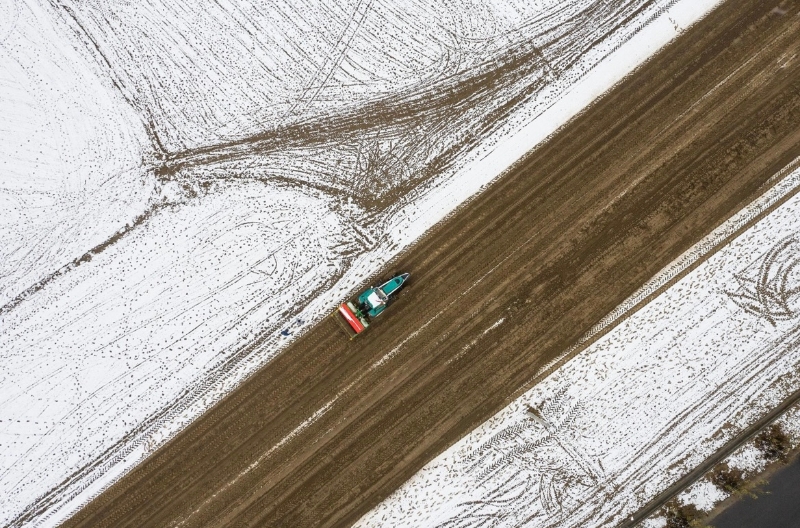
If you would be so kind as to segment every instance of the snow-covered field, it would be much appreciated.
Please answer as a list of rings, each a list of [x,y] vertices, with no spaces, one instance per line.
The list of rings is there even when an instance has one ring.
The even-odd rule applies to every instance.
[[[259,14],[247,3],[177,4],[173,2],[83,2],[60,9],[29,1],[0,0],[0,102],[5,119],[0,123],[2,255],[0,285],[0,524],[54,525],[185,426],[329,310],[332,305],[557,128],[717,3],[713,0],[632,1],[601,9],[587,0],[568,3],[500,1],[466,9],[459,4],[443,14],[415,2],[378,41],[374,32],[390,14],[392,2],[358,2],[351,5],[293,4]],[[444,72],[465,72],[488,52],[536,38],[546,65],[532,69],[534,90],[526,102],[491,126],[468,153],[427,180],[415,180],[409,164],[407,198],[387,206],[363,204],[355,192],[324,178],[333,171],[330,151],[353,149],[348,144],[318,145],[301,151],[246,152],[235,161],[187,167],[168,179],[154,172],[164,151],[214,144],[341,110],[341,100],[357,106],[396,89],[425,93]],[[275,46],[274,39],[290,39],[288,19],[306,32],[310,47]],[[434,150],[449,147],[471,122],[462,119],[459,129],[441,129]],[[393,140],[380,137],[372,160],[379,164],[399,157],[385,152]],[[416,40],[391,36],[408,31],[398,20],[420,25]],[[458,55],[438,40],[458,39]],[[625,26],[615,27],[623,14],[636,12]],[[374,225],[376,209],[386,220]]]
[[[624,320],[484,424],[428,464],[397,491],[358,522],[358,527],[423,526],[455,527],[548,526],[570,527],[615,526],[795,390],[800,380],[800,196],[796,194]],[[642,290],[643,295],[666,281],[780,197],[800,186],[800,169],[795,169],[770,192],[726,223]]]
[[[536,45],[549,68],[572,83],[585,72],[567,67],[587,52],[588,43],[605,40],[589,54],[614,46],[676,1],[624,0],[603,5],[591,0],[505,0],[445,2],[374,0],[277,0],[263,6],[246,0],[169,2],[162,0],[128,2],[64,0],[66,17],[76,32],[86,35],[111,68],[113,76],[132,105],[154,123],[151,130],[169,153],[242,137],[360,106],[387,95],[427,93],[436,83],[470,71],[518,46]],[[642,9],[622,28],[618,22]]]
[[[112,88],[110,81],[103,78],[100,69],[86,60],[78,42],[65,37],[53,11],[34,2],[0,0],[0,164],[0,307],[4,307],[27,289],[83,255],[132,221],[149,207],[153,186],[147,179],[142,157],[149,147],[145,132],[136,114]]]

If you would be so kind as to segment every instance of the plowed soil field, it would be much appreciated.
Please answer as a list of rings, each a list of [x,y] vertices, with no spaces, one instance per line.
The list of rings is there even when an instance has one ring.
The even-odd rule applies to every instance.
[[[70,519],[66,526],[199,526],[344,526],[356,520],[439,452],[504,406],[511,395],[535,382],[537,372],[654,274],[763,191],[767,180],[800,153],[800,3],[776,3],[751,0],[726,2],[519,163],[491,187],[419,241],[389,269],[412,272],[411,282],[394,305],[361,337],[350,342],[332,319],[318,325],[190,427]]]

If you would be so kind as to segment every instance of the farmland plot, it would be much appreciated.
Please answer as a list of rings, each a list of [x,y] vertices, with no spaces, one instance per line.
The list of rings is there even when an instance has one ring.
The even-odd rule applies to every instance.
[[[0,2],[0,84],[0,158],[3,162],[0,177],[0,306],[0,311],[31,286],[64,268],[92,248],[106,242],[110,235],[131,224],[157,200],[154,177],[148,175],[143,164],[149,143],[136,113],[126,105],[109,81],[99,77],[100,69],[87,60],[79,42],[64,37],[53,10],[32,3],[6,0]]]
[[[269,359],[289,340],[319,318],[335,302],[645,58],[711,7],[714,3],[641,1],[601,7],[588,2],[527,4],[528,14],[509,11],[511,4],[496,4],[493,16],[477,10],[444,28],[438,25],[456,19],[418,7],[419,21],[377,2],[335,8],[313,5],[314,21],[292,16],[317,43],[303,49],[245,39],[247,24],[262,24],[250,33],[276,38],[290,24],[270,18],[294,8],[259,14],[232,4],[184,8],[154,3],[59,3],[53,7],[98,60],[85,68],[95,77],[107,74],[119,91],[112,106],[129,118],[127,104],[138,113],[122,143],[104,147],[107,159],[131,161],[124,201],[117,194],[125,185],[107,187],[112,197],[89,188],[66,199],[72,219],[96,227],[91,236],[74,240],[73,255],[45,255],[34,260],[42,271],[34,278],[14,277],[2,318],[1,475],[3,523],[54,524],[141,460]],[[416,23],[433,25],[411,43],[390,36]],[[373,57],[376,27],[387,27],[387,17],[393,21],[378,47],[385,56]],[[437,43],[455,35],[459,60]],[[39,288],[30,284],[69,264]],[[30,37],[38,43],[65,37],[56,35]],[[636,47],[619,47],[636,36]],[[489,27],[475,20],[495,19]]]
[[[428,526],[451,527],[484,526],[615,526],[796,389],[800,376],[800,194],[796,195],[732,240],[642,308],[623,319],[618,325],[426,466],[397,491],[358,522],[356,526]],[[800,170],[796,170],[773,191],[737,215],[668,268],[594,330],[600,330],[706,252],[787,192],[792,193],[800,182]]]
[[[76,30],[91,42],[132,105],[146,116],[157,144],[168,154],[258,136],[317,118],[355,111],[357,120],[370,120],[363,106],[383,100],[383,111],[399,112],[398,103],[435,105],[440,94],[475,76],[476,71],[496,69],[507,60],[524,55],[532,73],[541,68],[551,80],[563,77],[572,82],[583,73],[573,68],[589,52],[607,53],[600,41],[613,46],[637,31],[674,1],[628,0],[607,4],[583,0],[569,2],[504,0],[450,4],[412,1],[400,4],[383,0],[272,2],[267,7],[240,0],[212,3],[196,0],[179,4],[157,0],[138,2],[75,2],[68,0],[58,3]]]

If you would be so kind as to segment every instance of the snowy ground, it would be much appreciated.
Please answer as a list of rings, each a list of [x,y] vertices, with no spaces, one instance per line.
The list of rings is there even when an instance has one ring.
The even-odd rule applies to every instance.
[[[143,165],[144,153],[149,147],[145,132],[136,114],[100,75],[100,71],[82,55],[79,42],[64,37],[63,28],[53,21],[56,13],[33,2],[0,0],[0,164],[0,308],[30,287],[107,240],[110,234],[122,228],[148,208],[155,182],[148,181]]]
[[[800,381],[800,199],[799,193],[719,250],[701,264],[458,443],[423,468],[402,487],[357,523],[358,527],[421,526],[457,527],[476,526],[614,526],[791,393]],[[770,193],[740,213],[699,245],[706,250],[775,200],[800,185],[800,169],[796,169]],[[643,290],[651,289],[705,252],[695,248]]]
[[[134,20],[143,27],[168,20],[182,20],[181,38],[198,41],[194,23],[223,39],[247,33],[209,23],[207,16],[233,24],[229,17],[193,9],[196,19],[150,3],[84,3],[74,9],[77,19],[35,4],[0,1],[0,61],[0,100],[9,119],[0,124],[2,161],[9,166],[1,181],[3,256],[0,274],[0,523],[16,525],[23,515],[33,525],[54,525],[175,434],[329,310],[332,305],[577,112],[716,4],[716,0],[651,2],[628,23],[585,51],[575,46],[594,37],[572,26],[571,47],[546,49],[552,68],[563,67],[558,76],[547,80],[526,103],[484,137],[462,162],[414,188],[408,200],[388,209],[381,225],[362,220],[369,207],[325,180],[331,160],[310,149],[295,159],[283,152],[279,170],[290,179],[261,178],[257,172],[267,158],[262,152],[234,164],[186,168],[173,180],[155,177],[149,168],[159,143],[181,147],[250,134],[274,115],[253,113],[244,99],[227,100],[217,89],[225,83],[244,83],[220,89],[234,95],[263,80],[240,76],[251,65],[247,53],[202,54],[223,62],[212,66],[193,56],[180,64],[157,66],[147,58],[176,56],[163,42],[139,38],[122,27]],[[303,89],[293,104],[319,113],[328,81],[344,85],[354,71],[327,32],[318,45],[335,51],[313,61],[296,80]],[[527,20],[521,39],[553,26],[568,27],[560,17],[586,9],[589,2],[577,1],[560,10],[555,3],[497,3],[497,22],[489,29],[460,19],[466,41],[488,30],[507,46],[508,21],[499,15],[512,5],[530,5],[542,11]],[[412,86],[438,71],[423,54],[433,36],[408,51],[411,77],[384,77],[369,86],[377,93],[391,85]],[[342,21],[331,33],[352,40],[348,50],[369,45],[369,34],[362,35]],[[366,10],[390,8],[376,1],[350,6],[373,24]],[[282,86],[265,87],[272,91],[258,96],[286,105]],[[88,35],[109,65],[109,74],[96,55],[85,56]],[[587,31],[611,30],[620,13],[612,12],[605,23],[587,26]],[[169,90],[186,74],[191,98]],[[234,49],[234,43],[207,39],[203,46]],[[205,69],[220,72],[216,83],[197,76]],[[629,2],[619,8],[633,12],[641,2]],[[153,26],[150,35],[174,35]],[[161,97],[150,91],[157,76]],[[203,109],[184,111],[187,100]],[[233,4],[213,4],[231,14]],[[118,63],[127,52],[139,58]],[[248,44],[256,56],[266,48]],[[290,308],[308,302],[302,313]],[[157,7],[159,16],[141,14]]]

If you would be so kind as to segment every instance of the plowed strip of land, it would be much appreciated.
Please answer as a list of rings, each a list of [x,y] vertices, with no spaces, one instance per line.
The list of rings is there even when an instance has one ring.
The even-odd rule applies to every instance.
[[[349,342],[332,319],[320,324],[162,449],[69,520],[66,526],[287,526],[341,526],[352,522],[446,447],[505,405],[507,398],[651,276],[760,193],[766,180],[800,153],[800,25],[797,2],[783,2],[787,14],[769,14],[777,3],[754,0],[726,3],[539,148],[473,202],[425,237],[393,267],[412,272],[411,286],[362,338]]]

